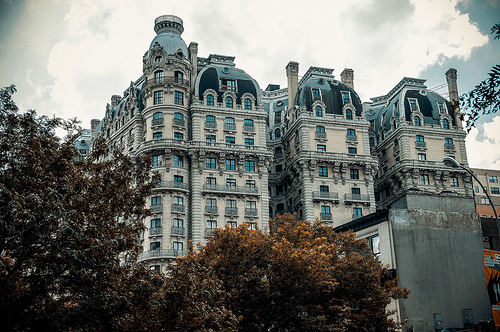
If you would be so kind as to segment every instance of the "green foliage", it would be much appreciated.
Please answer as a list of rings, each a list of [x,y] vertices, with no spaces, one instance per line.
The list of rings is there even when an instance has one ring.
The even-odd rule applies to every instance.
[[[496,64],[492,69],[487,79],[481,82],[471,91],[460,96],[460,108],[465,111],[468,116],[466,120],[466,125],[467,131],[471,130],[481,115],[487,115],[496,113],[500,108],[500,64]],[[495,35],[493,39],[500,39],[500,24],[497,24],[492,27],[491,33]]]
[[[376,331],[395,331],[398,325],[389,318],[391,312],[385,310],[391,299],[407,298],[409,290],[397,286],[397,280],[385,281],[387,269],[379,264],[369,252],[366,241],[357,239],[354,233],[334,233],[332,228],[319,222],[311,223],[295,220],[294,216],[288,215],[278,217],[270,223],[271,231],[268,235],[260,230],[251,230],[245,225],[235,228],[216,229],[208,243],[197,251],[192,251],[172,269],[177,273],[192,265],[199,267],[197,272],[190,275],[196,279],[219,280],[223,298],[218,298],[212,305],[231,311],[238,320],[237,331],[360,331],[364,329],[372,329]]]

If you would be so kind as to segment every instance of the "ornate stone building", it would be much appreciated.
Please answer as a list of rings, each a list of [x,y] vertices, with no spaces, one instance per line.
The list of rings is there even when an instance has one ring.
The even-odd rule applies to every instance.
[[[459,171],[448,169],[441,162],[444,155],[452,155],[466,165],[464,137],[459,118],[454,117],[450,103],[424,86],[424,80],[405,78],[385,96],[374,98],[372,104],[363,104],[354,89],[354,74],[352,69],[343,69],[338,81],[330,68],[310,67],[299,81],[299,63],[291,62],[286,66],[287,88],[270,84],[264,91],[250,75],[235,66],[234,57],[213,54],[205,58],[198,56],[198,45],[192,41],[188,47],[181,36],[184,28],[181,18],[167,15],[156,18],[154,29],[157,34],[143,57],[143,74],[120,95],[112,96],[103,119],[91,121],[92,139],[102,136],[108,141],[110,159],[115,148],[133,157],[151,156],[154,170],[162,177],[147,201],[153,215],[145,220],[146,230],[142,239],[144,251],[139,258],[157,270],[186,251],[189,240],[204,244],[215,227],[235,226],[244,223],[266,229],[269,218],[284,212],[296,212],[300,219],[313,220],[317,217],[337,227],[389,206],[406,192],[437,193],[448,195],[473,195],[470,179]],[[456,94],[456,73],[450,70],[447,75],[451,92]]]

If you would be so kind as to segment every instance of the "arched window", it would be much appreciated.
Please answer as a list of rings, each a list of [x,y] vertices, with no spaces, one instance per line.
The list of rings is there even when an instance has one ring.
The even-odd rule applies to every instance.
[[[323,116],[323,114],[321,106],[316,106],[315,110],[316,112],[316,116],[321,117]]]
[[[417,126],[421,126],[421,122],[420,117],[416,116],[414,118],[414,125]]]
[[[174,118],[180,120],[184,120],[184,115],[181,113],[176,113],[178,112],[174,113]]]
[[[449,121],[447,119],[443,119],[442,122],[443,129],[449,129]]]
[[[346,119],[353,119],[352,110],[348,109],[346,111]]]
[[[207,106],[214,106],[214,99],[213,95],[209,94],[208,94],[206,98],[206,102]]]
[[[247,97],[244,101],[244,108],[248,110],[252,109],[252,103],[250,99],[248,98]]]
[[[233,98],[228,96],[228,98],[227,96],[225,101],[227,102],[225,104],[226,108],[233,108]]]
[[[163,71],[159,70],[161,71],[157,71],[154,73],[154,77],[155,83],[162,83],[163,81]]]
[[[281,136],[281,132],[280,128],[276,128],[275,131],[275,138],[280,138]]]

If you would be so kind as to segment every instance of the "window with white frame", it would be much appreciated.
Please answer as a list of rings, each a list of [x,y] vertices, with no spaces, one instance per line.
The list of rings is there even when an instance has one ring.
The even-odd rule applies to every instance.
[[[458,177],[452,176],[450,178],[450,186],[453,187],[459,187],[459,182]]]

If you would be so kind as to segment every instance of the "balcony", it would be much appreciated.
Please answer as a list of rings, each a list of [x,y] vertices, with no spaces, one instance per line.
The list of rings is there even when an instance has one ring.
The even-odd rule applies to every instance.
[[[258,188],[254,187],[244,186],[234,186],[222,185],[204,184],[203,189],[205,191],[221,193],[227,193],[229,194],[233,193],[258,195],[259,192]]]
[[[171,234],[174,235],[178,235],[183,236],[185,235],[185,231],[184,227],[172,226],[171,229]]]
[[[332,215],[331,213],[321,213],[320,216],[320,220],[325,221],[331,221],[333,220]]]
[[[189,87],[189,80],[176,77],[166,77],[164,76],[160,78],[146,80],[145,84],[144,84],[143,88],[148,87],[150,87],[162,85],[175,83],[184,86]]]
[[[346,140],[352,142],[357,142],[358,140],[358,139],[357,135],[346,135]]]
[[[190,189],[189,188],[188,184],[182,182],[168,181],[160,181],[155,187],[155,189],[176,189],[184,191],[188,191]]]
[[[358,194],[346,193],[345,196],[345,200],[344,198],[345,203],[362,203],[366,204],[367,202],[369,205],[370,201],[370,195]]]
[[[225,123],[224,126],[224,130],[229,131],[236,131],[236,125],[231,123]]]
[[[254,217],[258,216],[258,210],[255,208],[245,208],[245,216],[249,216]]]
[[[218,214],[218,207],[216,206],[206,206],[205,209],[205,213],[208,214]]]
[[[152,126],[159,126],[164,124],[164,122],[163,118],[159,118],[161,119],[153,119],[151,123]]]
[[[455,151],[455,145],[451,143],[445,143],[444,145],[444,149],[446,150]]]
[[[205,128],[208,129],[217,129],[217,123],[215,122],[205,122]]]
[[[315,132],[315,135],[316,139],[327,139],[327,133],[325,132]]]
[[[154,236],[161,235],[162,233],[162,228],[161,226],[157,226],[155,227],[151,227],[149,230],[149,234],[150,236]]]
[[[426,147],[426,142],[424,141],[416,141],[416,147],[419,148],[426,148],[427,146]]]
[[[139,254],[138,258],[138,262],[150,259],[162,259],[160,258],[174,259],[180,256],[184,256],[187,255],[187,251],[185,250],[167,249],[156,249],[158,250],[153,250],[142,252],[144,253]]]
[[[225,210],[225,215],[230,216],[238,216],[238,208],[234,207],[226,207]]]
[[[155,213],[159,213],[160,211],[160,214],[163,210],[162,204],[154,204],[156,205],[151,205],[150,208],[151,212]]]
[[[339,193],[333,192],[326,192],[317,191],[313,192],[313,200],[325,200],[337,202],[339,201],[338,194]]]
[[[352,220],[354,220],[362,217],[362,215],[357,214],[353,214],[352,216]]]
[[[248,126],[246,125],[243,127],[243,131],[246,132],[255,132],[255,127],[253,126]]]
[[[185,120],[179,119],[174,118],[173,121],[173,125],[179,127],[185,127]]]
[[[185,207],[184,205],[176,204],[172,204],[172,211],[175,212],[179,212],[184,213],[185,211]]]

